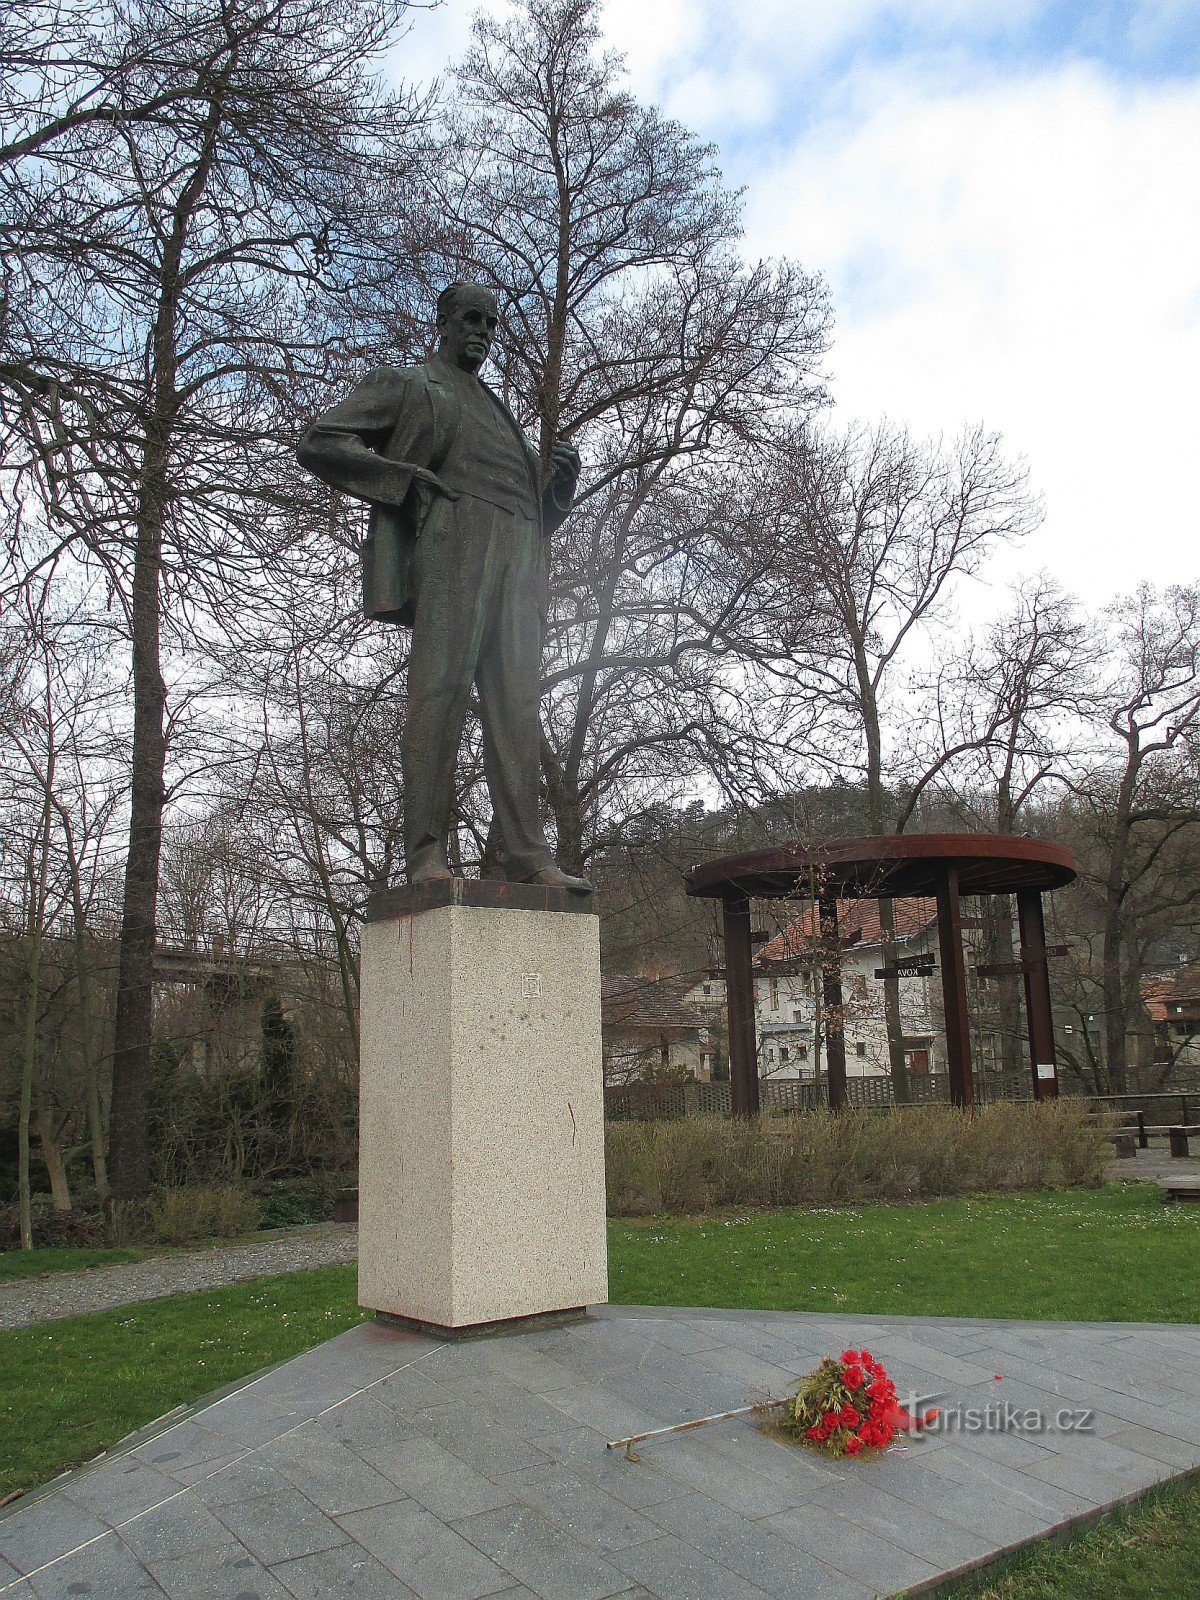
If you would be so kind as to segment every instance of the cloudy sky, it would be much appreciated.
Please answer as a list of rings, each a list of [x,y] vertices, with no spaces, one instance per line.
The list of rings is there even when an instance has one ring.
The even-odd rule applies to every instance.
[[[885,414],[923,432],[953,434],[964,422],[983,421],[1027,458],[1047,509],[1043,527],[1021,553],[992,569],[995,584],[1044,566],[1094,605],[1146,578],[1158,583],[1200,578],[1200,517],[1194,480],[1200,469],[1200,0],[895,0],[604,0],[608,41],[627,56],[633,89],[718,144],[727,179],[747,188],[746,249],[752,256],[789,254],[828,277],[838,318],[830,366],[839,413],[868,420]],[[448,0],[416,20],[394,63],[409,79],[430,79],[464,48],[474,4]]]

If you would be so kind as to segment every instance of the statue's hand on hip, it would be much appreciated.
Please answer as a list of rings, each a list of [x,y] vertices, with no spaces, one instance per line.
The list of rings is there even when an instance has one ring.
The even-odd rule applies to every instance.
[[[569,504],[574,495],[581,468],[580,454],[567,440],[558,440],[552,448],[552,471],[551,486],[556,500],[560,505]]]
[[[459,495],[452,491],[431,472],[422,468],[412,468],[413,487],[417,502],[417,512],[415,520],[415,534],[419,536],[434,507],[442,500],[453,502],[459,500]]]

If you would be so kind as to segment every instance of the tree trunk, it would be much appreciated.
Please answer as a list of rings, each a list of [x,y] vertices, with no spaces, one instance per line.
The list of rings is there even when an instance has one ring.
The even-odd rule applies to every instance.
[[[1022,1071],[1021,1045],[1022,1027],[1018,985],[1010,979],[1000,978],[996,995],[996,1015],[1001,1047],[1001,1070],[1005,1075]],[[985,945],[985,961],[994,964],[1013,962],[1012,924],[1012,904],[1009,896],[994,896],[987,899],[984,910],[986,920]]]
[[[24,1021],[22,1033],[22,1056],[21,1089],[18,1128],[18,1171],[20,1239],[22,1251],[33,1249],[31,1207],[30,1162],[30,1124],[37,1043],[36,1031],[39,990],[40,933],[33,936],[27,979]]]
[[[883,980],[885,1023],[893,1098],[899,1104],[908,1103],[910,1095],[900,998],[900,979],[895,969],[896,953],[894,902],[889,897],[878,901],[884,976]],[[885,801],[882,776],[882,739],[877,699],[864,649],[865,641],[858,641],[856,649],[856,664],[867,754],[867,786],[868,812],[873,834],[880,837],[888,831],[885,822]]]
[[[105,1151],[105,1143],[92,1006],[93,1002],[85,939],[81,931],[76,938],[77,981],[80,1011],[80,1038],[83,1061],[91,1159],[98,1200],[103,1205],[109,1197],[109,1183]]]
[[[131,813],[123,897],[114,1036],[109,1175],[113,1193],[121,1199],[141,1196],[149,1189],[148,1094],[152,1041],[154,961],[166,759],[165,686],[161,668],[162,551],[170,497],[169,457],[178,411],[176,331],[183,285],[181,269],[188,228],[212,167],[223,110],[219,97],[210,102],[200,154],[174,205],[159,272],[159,294],[150,348],[150,395],[142,453],[135,540],[131,614],[134,720],[131,765]]]
[[[148,1104],[153,1011],[153,972],[158,884],[165,791],[165,686],[161,669],[161,550],[166,508],[166,440],[157,429],[147,443],[144,459],[143,492],[136,537],[132,616],[132,650],[134,715],[130,825],[122,909],[114,1035],[109,1174],[113,1193],[121,1199],[140,1197],[149,1189]]]
[[[40,1113],[37,1120],[37,1131],[43,1159],[50,1179],[53,1210],[59,1213],[69,1212],[72,1208],[72,1203],[66,1166],[60,1141],[45,1113]]]
[[[1124,896],[1133,792],[1136,775],[1136,753],[1132,752],[1118,792],[1113,840],[1105,884],[1101,975],[1104,1015],[1104,1056],[1108,1093],[1125,1093],[1127,1089],[1126,994],[1123,953],[1124,935]]]
[[[557,837],[557,858],[566,871],[580,874],[585,870],[582,807],[578,784],[567,775],[558,787],[553,807]]]
[[[904,1104],[908,1102],[910,1095],[900,998],[900,979],[895,969],[896,953],[894,903],[890,898],[879,901],[879,915],[883,961],[885,976],[883,980],[886,1031],[893,1096],[896,1103]]]
[[[31,898],[28,926],[29,949],[21,1053],[21,1086],[18,1127],[18,1175],[20,1240],[22,1250],[33,1249],[30,1167],[30,1125],[38,1049],[37,1028],[40,999],[40,964],[43,944],[49,872],[51,812],[54,777],[54,755],[52,747],[47,762],[36,875],[30,887]]]
[[[79,1021],[80,1048],[84,1071],[85,1089],[92,1167],[99,1202],[103,1205],[108,1200],[109,1190],[98,1070],[90,960],[85,923],[80,861],[75,845],[75,837],[69,811],[58,808],[68,848]]]

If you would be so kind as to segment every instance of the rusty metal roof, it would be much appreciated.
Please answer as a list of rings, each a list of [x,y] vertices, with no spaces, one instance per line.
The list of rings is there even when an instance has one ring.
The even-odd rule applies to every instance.
[[[1020,889],[1052,890],[1072,882],[1077,874],[1073,854],[1064,847],[1042,840],[1017,836],[974,834],[924,834],[831,839],[813,843],[793,842],[698,864],[685,875],[688,894],[711,898],[813,898],[824,892],[843,898],[915,898],[935,895],[939,877],[949,868],[958,870],[960,895],[1007,893]]]

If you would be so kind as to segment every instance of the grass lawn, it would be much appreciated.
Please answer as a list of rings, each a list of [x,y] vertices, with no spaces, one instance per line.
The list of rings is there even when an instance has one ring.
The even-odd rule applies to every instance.
[[[767,1309],[1094,1320],[1200,1321],[1200,1283],[1193,1267],[1200,1242],[1200,1207],[1165,1206],[1156,1187],[1132,1184],[1031,1196],[938,1201],[909,1206],[870,1205],[834,1211],[759,1213],[609,1224],[611,1289],[613,1302],[708,1305]],[[355,1268],[338,1266],[0,1333],[0,1497],[45,1481],[64,1467],[87,1460],[134,1429],[227,1383],[309,1347],[362,1319],[355,1302]],[[89,1252],[44,1251],[39,1264],[76,1266]],[[1087,1590],[996,1590],[1013,1599]]]
[[[1117,1512],[1064,1546],[1042,1543],[940,1593],[940,1600],[1077,1600],[1179,1600],[1197,1592],[1200,1569],[1200,1486],[1194,1481],[1155,1490],[1131,1508]]]
[[[149,1252],[136,1246],[115,1248],[62,1248],[34,1249],[30,1251],[12,1250],[0,1251],[0,1281],[35,1276],[54,1271],[75,1270],[97,1266],[104,1266],[143,1259]]]
[[[1200,1206],[1166,1205],[1157,1186],[1129,1183],[1097,1189],[923,1202],[910,1206],[869,1205],[833,1210],[745,1213],[689,1218],[614,1220],[610,1225],[611,1298],[617,1302],[840,1312],[1082,1320],[1200,1322],[1200,1275],[1194,1269],[1200,1244]]]
[[[135,1429],[242,1376],[303,1351],[364,1318],[356,1303],[354,1267],[335,1267],[240,1284],[221,1291],[188,1294],[114,1311],[84,1315],[32,1328],[0,1332],[0,1498],[46,1481],[65,1467],[88,1460]]]

